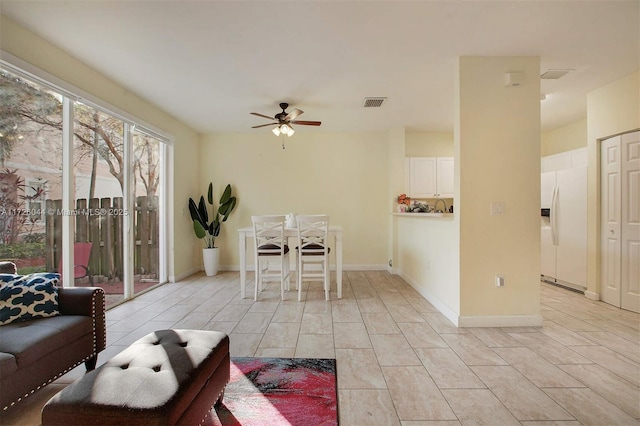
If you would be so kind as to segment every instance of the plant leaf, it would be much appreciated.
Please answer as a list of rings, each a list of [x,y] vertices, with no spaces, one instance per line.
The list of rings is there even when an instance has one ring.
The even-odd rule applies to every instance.
[[[236,203],[236,197],[232,197],[228,202],[221,206],[219,210],[219,213],[224,216],[223,217],[222,222],[225,222],[235,207]]]
[[[205,229],[202,225],[198,220],[194,220],[193,222],[193,226],[195,234],[196,234],[197,238],[201,239],[205,237],[206,233]]]
[[[202,217],[201,218],[200,213],[196,204],[192,198],[189,198],[189,208],[191,219],[195,221],[199,221],[204,227],[204,221]]]
[[[204,198],[202,195],[199,202],[198,209],[199,213],[203,221],[202,223],[204,228],[205,227],[206,227],[208,223],[208,213]]]
[[[220,204],[224,204],[228,202],[228,201],[231,197],[231,193],[232,191],[231,186],[232,185],[228,184],[225,189],[220,199]]]
[[[208,189],[208,193],[207,197],[209,204],[213,206],[213,188],[212,183],[210,183]]]
[[[215,238],[215,236],[219,236],[221,225],[220,221],[216,218],[211,224],[211,229],[213,232],[212,234]]]

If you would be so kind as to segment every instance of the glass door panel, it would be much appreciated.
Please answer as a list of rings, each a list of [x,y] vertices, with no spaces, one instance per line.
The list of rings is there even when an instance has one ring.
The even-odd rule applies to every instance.
[[[105,288],[107,307],[124,299],[123,247],[123,219],[128,212],[124,209],[123,197],[124,175],[124,122],[112,116],[76,101],[74,112],[74,156],[73,161],[75,176],[75,237],[74,252],[76,260],[76,285],[96,285]],[[85,274],[80,270],[86,268]]]
[[[61,240],[62,231],[60,205],[62,194],[62,96],[4,69],[0,69],[0,261],[10,261],[16,263],[19,275],[35,272],[53,272],[58,271],[62,249]]]
[[[160,246],[161,231],[160,222],[160,214],[162,187],[162,142],[144,133],[136,131],[133,134],[133,159],[134,163],[133,184],[135,209],[134,226],[135,241],[134,252],[134,292],[138,293],[160,283]]]

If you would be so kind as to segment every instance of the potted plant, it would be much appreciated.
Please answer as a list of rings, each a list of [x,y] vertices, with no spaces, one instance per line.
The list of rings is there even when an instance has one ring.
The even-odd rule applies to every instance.
[[[211,182],[208,188],[207,201],[212,207],[212,219],[210,222],[207,206],[206,207],[204,196],[201,196],[198,204],[191,198],[189,198],[189,209],[196,237],[200,239],[204,239],[203,258],[205,270],[207,276],[213,276],[217,274],[219,258],[219,251],[215,244],[215,238],[219,235],[222,222],[225,222],[235,207],[236,203],[236,197],[232,195],[231,184],[227,185],[219,201],[219,206],[216,211],[213,199],[213,186]]]

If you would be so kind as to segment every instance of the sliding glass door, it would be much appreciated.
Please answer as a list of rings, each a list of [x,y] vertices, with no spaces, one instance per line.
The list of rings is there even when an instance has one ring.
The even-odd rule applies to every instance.
[[[36,83],[17,71],[0,68],[0,260],[10,260],[16,263],[20,274],[44,271],[63,271],[63,258],[74,259],[72,273],[62,278],[64,286],[102,286],[107,294],[107,306],[112,305],[166,280],[164,243],[166,222],[164,218],[165,162],[166,142],[141,126],[125,121],[118,115],[106,109],[83,101],[69,102],[69,94],[63,94],[41,82]],[[64,134],[72,134],[65,143]],[[63,229],[69,229],[68,236]]]

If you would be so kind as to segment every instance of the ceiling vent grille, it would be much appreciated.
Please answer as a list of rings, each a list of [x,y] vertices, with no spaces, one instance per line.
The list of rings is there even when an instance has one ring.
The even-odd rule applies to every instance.
[[[540,77],[542,79],[551,79],[553,80],[558,79],[573,71],[572,69],[550,69],[543,73]]]
[[[385,97],[365,97],[362,106],[365,108],[376,108],[381,107],[387,98]]]

